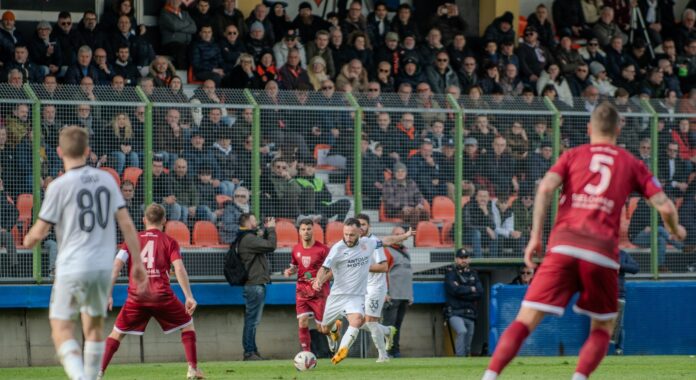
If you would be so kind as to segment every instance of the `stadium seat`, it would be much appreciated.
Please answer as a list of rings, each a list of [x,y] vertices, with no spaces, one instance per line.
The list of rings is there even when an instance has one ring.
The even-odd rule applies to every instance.
[[[195,223],[193,230],[193,245],[196,246],[216,248],[226,248],[229,246],[224,244],[220,244],[218,232],[216,226],[212,222],[208,221],[199,221]]]
[[[125,168],[122,176],[124,181],[128,180],[128,181],[132,182],[134,186],[137,186],[138,181],[143,172],[143,170],[137,167],[128,167],[126,168]]]
[[[220,194],[216,195],[216,201],[219,209],[220,208],[224,208],[224,204],[225,202],[233,200],[232,197],[229,196],[224,194]]]
[[[323,229],[320,224],[314,223],[313,228],[313,234],[315,241],[323,243],[325,238]]]
[[[190,241],[190,232],[187,226],[183,223],[179,221],[168,221],[165,226],[165,233],[178,242],[181,247],[187,247],[191,246]]]
[[[347,196],[351,196],[353,195],[352,186],[352,181],[350,176],[347,176],[345,184],[345,195]]]
[[[440,240],[440,232],[438,228],[434,223],[427,221],[419,222],[416,230],[415,241],[414,245],[417,247],[444,247]]]
[[[278,220],[276,224],[277,248],[286,248],[293,247],[298,241],[298,233],[294,223],[283,220]]]
[[[391,218],[387,216],[385,209],[384,202],[380,202],[379,215],[379,221],[381,222],[394,223],[402,223],[403,221],[402,219],[398,218]]]
[[[445,247],[454,247],[454,242],[452,234],[453,226],[454,226],[453,222],[445,222],[441,231],[441,238],[442,246]]]
[[[433,198],[432,211],[431,221],[453,221],[455,218],[455,205],[453,201],[449,198],[445,196],[437,196]]]
[[[518,18],[518,37],[524,37],[524,32],[528,23],[527,18],[524,16],[520,15]]]
[[[314,158],[316,162],[316,169],[320,170],[324,170],[331,171],[337,169],[331,165],[325,164],[325,159],[328,155],[330,151],[331,146],[327,144],[317,144],[314,148]]]
[[[187,84],[192,85],[199,85],[204,83],[204,81],[197,80],[195,77],[192,66],[189,66],[187,73]]]
[[[328,223],[326,230],[325,237],[325,244],[330,247],[334,244],[339,241],[343,238],[343,223],[339,221],[333,221]]]
[[[18,211],[19,215],[18,220],[27,220],[31,221],[32,217],[33,199],[33,195],[28,193],[24,194],[20,194],[17,196],[16,207]]]
[[[628,216],[628,209],[630,205],[630,201],[629,204],[623,206],[621,213],[620,221],[619,242],[619,248],[625,249],[638,248],[634,244],[630,242],[628,235],[628,231],[630,222],[630,218]]]
[[[100,167],[100,169],[105,171],[111,174],[115,180],[118,186],[120,187],[121,183],[121,181],[120,177],[117,172],[113,168],[107,167]]]
[[[21,249],[25,248],[23,245],[23,237],[21,233],[19,231],[18,227],[15,225],[11,230],[11,234],[13,238],[17,249]]]

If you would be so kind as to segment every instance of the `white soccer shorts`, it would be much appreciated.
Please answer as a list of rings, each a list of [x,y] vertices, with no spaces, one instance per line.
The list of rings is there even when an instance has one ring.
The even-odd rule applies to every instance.
[[[335,321],[348,314],[360,314],[364,316],[365,312],[364,301],[365,300],[364,296],[358,295],[330,294],[327,299],[322,324],[324,326],[332,325]]]
[[[93,317],[107,317],[108,290],[111,285],[111,271],[96,271],[94,272],[88,272],[63,275],[58,275],[53,285],[49,310],[49,318],[59,320],[73,320],[81,312]]]
[[[378,292],[371,292],[368,288],[368,292],[365,296],[364,302],[366,315],[369,316],[379,318],[382,316],[382,310],[385,302],[386,292],[376,291]]]

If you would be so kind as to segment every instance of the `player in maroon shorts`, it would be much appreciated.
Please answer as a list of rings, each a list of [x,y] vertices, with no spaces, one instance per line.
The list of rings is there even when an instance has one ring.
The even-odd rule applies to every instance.
[[[311,339],[309,331],[309,318],[313,316],[317,325],[321,324],[326,301],[329,293],[329,283],[325,283],[321,291],[315,291],[312,287],[312,283],[329,252],[328,246],[314,240],[313,231],[313,221],[309,218],[300,220],[299,233],[301,241],[293,247],[290,267],[284,271],[285,278],[297,274],[298,277],[296,288],[296,309],[299,327],[298,328],[299,341],[303,351],[311,351]]]
[[[531,236],[525,251],[525,264],[534,269],[533,255],[540,254],[543,223],[554,191],[562,185],[557,217],[547,245],[547,254],[527,292],[517,316],[501,337],[483,379],[494,380],[517,353],[523,342],[547,314],[561,315],[574,292],[580,292],[580,296],[574,308],[576,312],[588,315],[591,319],[590,333],[581,349],[573,380],[585,380],[595,370],[606,354],[617,311],[618,287],[618,244],[621,209],[630,193],[636,191],[649,200],[661,215],[667,229],[678,241],[686,237],[686,230],[679,224],[677,211],[673,203],[666,197],[659,183],[643,163],[628,152],[616,146],[616,140],[619,134],[619,114],[615,107],[605,102],[596,107],[592,114],[588,128],[590,143],[567,151],[547,173],[539,185],[535,200]]]
[[[140,254],[148,276],[148,292],[137,294],[133,279],[129,278],[128,297],[115,322],[113,330],[106,341],[106,348],[98,379],[102,378],[103,374],[125,335],[142,335],[150,319],[155,317],[165,334],[178,330],[182,331],[181,338],[188,364],[187,379],[204,379],[203,373],[197,368],[196,337],[192,316],[196,308],[197,304],[192,294],[187,273],[182,260],[178,243],[162,232],[166,220],[164,207],[153,203],[146,209],[144,219],[145,231],[138,234],[142,250]],[[122,249],[118,254],[114,263],[112,278],[114,284],[124,264],[128,264],[128,272],[131,273],[131,262],[128,251]],[[185,305],[181,303],[172,290],[169,280],[169,272],[172,265],[181,288],[185,296]],[[111,311],[113,300],[110,294],[108,305]]]

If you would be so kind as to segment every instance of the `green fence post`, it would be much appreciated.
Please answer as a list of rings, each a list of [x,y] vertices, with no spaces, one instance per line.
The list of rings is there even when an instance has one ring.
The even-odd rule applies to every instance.
[[[642,107],[650,114],[650,133],[651,145],[650,168],[654,176],[658,177],[658,153],[659,149],[658,130],[658,115],[648,100],[643,99],[641,102]],[[658,254],[657,250],[658,244],[658,216],[656,208],[651,208],[650,218],[651,238],[651,245],[650,249],[651,257],[650,265],[653,278],[658,279],[659,277],[658,262]]]
[[[354,165],[353,175],[353,179],[354,213],[356,215],[362,212],[362,153],[361,149],[362,133],[363,110],[360,106],[357,101],[351,93],[346,92],[346,97],[351,106],[355,108],[354,123],[354,157],[353,161]]]
[[[463,111],[455,98],[451,94],[447,94],[447,100],[451,108],[455,110],[455,130],[454,139],[455,143],[454,192],[455,215],[454,228],[454,241],[455,249],[462,248],[462,194],[463,160]]]
[[[253,106],[252,135],[252,156],[251,177],[252,181],[251,186],[251,192],[252,196],[251,203],[251,209],[253,214],[260,217],[261,194],[260,183],[261,174],[260,151],[261,134],[260,119],[260,108],[258,103],[249,89],[244,89],[244,95],[249,103]]]
[[[561,137],[560,128],[560,120],[561,114],[551,99],[547,97],[544,97],[544,102],[547,108],[554,114],[552,122],[553,151],[553,155],[552,159],[554,163],[558,160],[560,153]],[[560,190],[555,190],[553,200],[552,198],[551,215],[551,224],[555,223],[559,200]]]
[[[144,141],[144,161],[143,165],[144,187],[144,205],[150,205],[153,201],[152,169],[153,153],[153,107],[152,103],[140,86],[137,86],[135,90],[139,97],[145,104]]]
[[[25,83],[23,87],[25,93],[33,103],[32,110],[32,178],[33,206],[32,211],[33,217],[33,221],[36,221],[41,207],[42,194],[41,181],[41,161],[39,152],[41,148],[41,102],[29,84]],[[42,279],[41,263],[42,245],[40,242],[33,248],[32,265],[32,271],[34,279],[37,283],[41,283]]]

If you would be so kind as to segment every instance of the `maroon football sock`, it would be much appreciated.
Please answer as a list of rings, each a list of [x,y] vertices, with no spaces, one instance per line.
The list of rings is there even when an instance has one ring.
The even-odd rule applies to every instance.
[[[187,361],[189,365],[194,368],[197,368],[197,362],[196,339],[196,335],[195,331],[184,331],[181,335],[182,344],[183,344]]]
[[[101,371],[104,372],[109,364],[113,356],[120,347],[120,341],[107,336],[105,343],[105,350],[102,361],[101,366]]]
[[[588,377],[598,366],[606,354],[607,353],[610,339],[609,333],[603,329],[593,329],[590,333],[580,351],[578,364],[575,371]]]
[[[498,374],[500,374],[507,365],[516,355],[524,341],[530,333],[529,328],[523,323],[515,320],[505,331],[499,340],[492,358],[489,364],[488,369]]]

